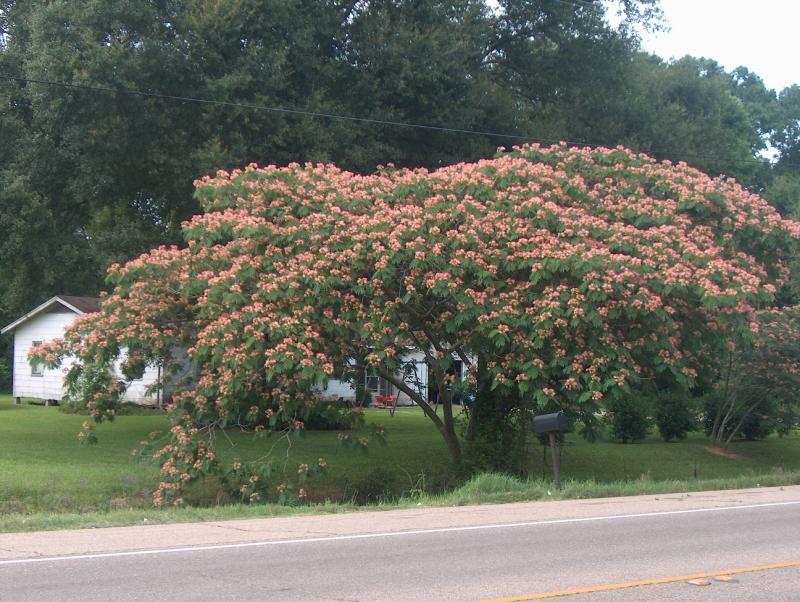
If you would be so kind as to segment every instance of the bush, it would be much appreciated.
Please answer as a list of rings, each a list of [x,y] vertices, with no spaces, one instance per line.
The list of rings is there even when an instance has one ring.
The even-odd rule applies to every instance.
[[[674,392],[665,392],[656,395],[656,423],[660,434],[665,443],[674,439],[679,440],[685,439],[687,434],[696,428],[695,419],[685,394]]]
[[[755,412],[746,417],[743,423],[739,434],[740,438],[750,441],[765,439],[775,430],[776,426],[774,419],[770,416],[761,413],[760,408],[756,408]]]
[[[401,488],[397,481],[397,474],[383,466],[376,466],[364,474],[347,483],[345,487],[345,498],[359,505],[372,504],[384,502],[391,502],[399,497]]]
[[[616,400],[610,405],[612,432],[613,438],[623,443],[629,443],[645,439],[652,425],[648,415],[648,404],[644,398],[623,397]]]
[[[338,401],[328,401],[323,400],[317,402],[310,408],[307,416],[304,420],[306,430],[347,430],[360,428],[364,426],[365,422],[364,416],[362,408],[358,407],[354,408],[345,403]]]
[[[781,407],[778,412],[775,420],[776,426],[776,431],[780,437],[790,434],[793,429],[800,425],[800,415],[794,407]]]

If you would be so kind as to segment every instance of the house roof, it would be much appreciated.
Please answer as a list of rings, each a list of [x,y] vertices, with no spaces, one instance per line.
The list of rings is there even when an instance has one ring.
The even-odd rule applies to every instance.
[[[99,298],[93,297],[72,296],[60,295],[53,298],[60,300],[62,303],[70,305],[82,313],[94,313],[100,310]]]
[[[0,330],[0,334],[4,334],[13,330],[20,325],[37,315],[44,312],[55,304],[59,304],[79,315],[87,313],[93,313],[99,311],[99,299],[92,297],[83,297],[75,296],[57,295],[48,300]]]

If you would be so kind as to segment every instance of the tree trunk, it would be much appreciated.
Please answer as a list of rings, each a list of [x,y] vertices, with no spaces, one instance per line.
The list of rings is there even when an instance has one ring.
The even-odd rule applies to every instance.
[[[734,429],[731,430],[729,435],[726,440],[723,447],[727,448],[735,435],[736,435],[741,428],[745,420],[753,411],[757,406],[759,402],[755,402],[745,411],[740,419],[736,425]]]
[[[526,443],[528,414],[524,400],[516,394],[491,390],[491,380],[484,358],[478,356],[478,381],[476,398],[470,413],[466,436],[467,450],[470,466],[475,469],[505,472],[520,475],[524,474],[526,463]]]
[[[379,370],[379,375],[385,379],[407,395],[421,408],[429,419],[433,422],[445,441],[451,460],[455,465],[461,461],[461,447],[456,433],[452,410],[452,399],[450,395],[443,402],[443,412],[444,420],[438,416],[428,402],[422,396],[396,375],[384,370]],[[444,383],[439,381],[438,385],[441,391]]]
[[[732,372],[733,356],[729,351],[729,359],[727,368],[722,396],[717,406],[717,410],[711,432],[711,439],[713,444],[719,445],[721,440],[720,431],[722,420],[723,409],[728,399],[728,394]]]

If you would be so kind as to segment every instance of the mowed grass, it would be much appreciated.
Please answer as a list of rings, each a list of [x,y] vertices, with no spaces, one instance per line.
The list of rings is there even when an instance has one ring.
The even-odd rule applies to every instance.
[[[24,404],[14,406],[10,397],[0,395],[0,513],[19,512],[86,512],[147,505],[159,471],[153,464],[134,461],[130,451],[153,430],[163,430],[167,424],[166,416],[119,417],[114,423],[98,425],[99,444],[92,446],[80,445],[77,435],[85,416],[62,414],[58,408]]]
[[[61,413],[58,408],[30,404],[14,405],[11,396],[0,396],[0,513],[65,512],[87,512],[150,507],[152,493],[158,482],[158,466],[146,458],[134,458],[130,452],[153,431],[166,431],[168,424],[166,416],[119,416],[112,422],[96,426],[98,444],[82,446],[76,437],[85,416]],[[307,483],[311,501],[373,501],[423,487],[441,488],[449,478],[449,465],[444,445],[438,433],[419,411],[399,410],[393,418],[384,410],[367,410],[367,420],[391,428],[390,443],[382,446],[374,439],[367,450],[355,445],[340,445],[335,431],[311,432],[289,437],[274,434],[227,431],[216,434],[216,442],[221,461],[229,466],[234,460],[249,461],[265,458],[272,464],[275,484],[295,480],[300,463],[316,464],[323,457],[329,466],[326,474]],[[220,494],[211,486],[199,486],[187,499],[199,504],[229,503],[239,501]],[[354,437],[370,434],[365,431],[349,433]]]
[[[501,479],[485,480],[461,487],[450,468],[447,452],[438,432],[418,408],[403,408],[392,417],[386,410],[372,409],[366,411],[367,423],[386,425],[387,446],[373,441],[365,453],[357,446],[343,446],[337,441],[336,432],[309,432],[300,437],[258,436],[251,433],[231,431],[217,434],[217,446],[224,464],[267,457],[272,461],[275,484],[296,479],[298,465],[325,459],[330,467],[325,475],[308,480],[309,502],[326,504],[321,511],[336,511],[335,504],[392,503],[401,498],[436,503],[465,503],[539,498],[548,495],[550,480],[549,452],[533,441],[529,453],[529,484]],[[32,405],[15,406],[9,396],[0,396],[0,515],[5,515],[7,531],[25,522],[23,517],[39,514],[38,525],[51,524],[40,516],[49,513],[72,514],[128,512],[145,512],[153,519],[150,494],[158,480],[157,467],[150,459],[137,460],[129,453],[151,432],[167,429],[166,416],[122,416],[97,428],[98,445],[80,446],[76,436],[85,417],[60,413],[57,408]],[[800,436],[773,437],[761,442],[735,442],[725,456],[712,452],[705,437],[697,432],[681,443],[663,443],[655,435],[638,444],[626,445],[605,441],[589,444],[576,435],[568,435],[560,455],[565,489],[561,497],[581,497],[666,491],[696,490],[706,483],[709,488],[800,482]],[[188,499],[198,505],[230,504],[240,501],[221,494],[211,485],[198,487]],[[164,512],[164,521],[212,518],[220,513],[171,514],[172,510]],[[241,508],[223,511],[225,518],[268,511]],[[124,517],[111,523],[125,524]],[[352,438],[366,433],[350,432]],[[454,494],[442,493],[457,488]]]

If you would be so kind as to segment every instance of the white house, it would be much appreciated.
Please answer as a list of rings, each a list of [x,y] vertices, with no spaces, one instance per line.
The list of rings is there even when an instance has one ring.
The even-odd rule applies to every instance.
[[[438,389],[427,364],[424,353],[418,350],[409,349],[407,354],[403,356],[398,374],[407,385],[430,403],[435,403],[437,399]],[[383,400],[388,403],[390,399],[393,405],[414,405],[413,400],[406,394],[398,390],[386,379],[367,373],[365,377],[365,388],[371,392],[373,399],[379,402]],[[351,400],[355,399],[355,390],[352,383],[331,379],[322,387],[317,392],[324,396]],[[453,357],[453,367],[460,380],[466,377],[466,368],[460,359]]]
[[[12,369],[13,381],[13,395],[17,404],[24,397],[44,400],[48,404],[60,401],[64,394],[63,378],[72,361],[67,359],[60,369],[51,370],[41,367],[33,368],[28,362],[28,352],[31,347],[40,345],[54,338],[62,337],[67,327],[74,321],[77,316],[98,311],[99,303],[97,298],[59,295],[52,298],[0,330],[0,335],[12,331],[14,336]],[[123,400],[143,404],[157,404],[160,400],[157,393],[148,396],[146,390],[158,380],[158,368],[147,367],[142,378],[132,381],[129,385]]]
[[[97,298],[59,295],[52,298],[0,330],[0,334],[14,332],[13,359],[13,395],[17,403],[24,397],[44,400],[47,404],[60,401],[64,395],[63,378],[73,360],[68,357],[59,369],[51,370],[41,367],[32,368],[28,361],[30,347],[40,345],[54,338],[63,336],[67,327],[80,315],[99,311],[99,303]],[[404,358],[398,375],[413,389],[432,404],[437,400],[438,388],[430,377],[428,367],[423,353],[417,350],[410,349]],[[398,390],[386,380],[376,375],[367,374],[364,383],[376,402],[394,405],[413,405],[413,401],[404,393]],[[147,395],[147,391],[159,378],[158,368],[147,366],[142,378],[129,383],[123,400],[143,404],[159,404],[161,400],[158,392]],[[326,397],[350,400],[355,399],[355,390],[351,383],[337,380],[330,380],[316,391]],[[193,368],[184,350],[174,349],[174,358],[183,359],[184,368],[176,374],[169,377],[163,393],[167,395],[182,378],[191,377]],[[454,368],[459,377],[464,377],[464,368],[461,361],[454,357]]]

